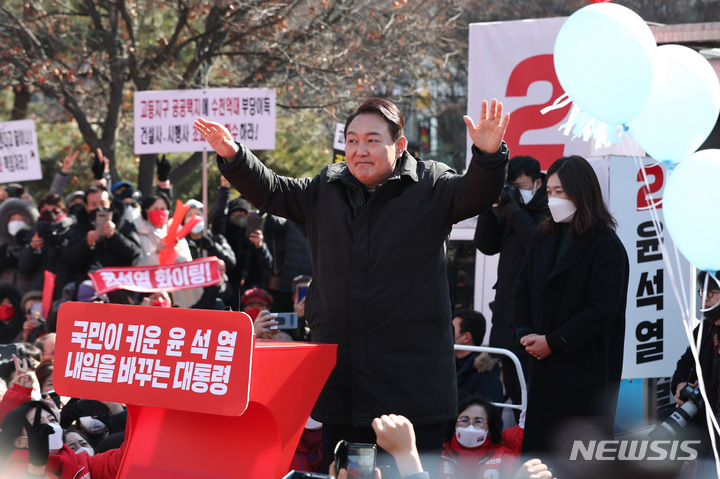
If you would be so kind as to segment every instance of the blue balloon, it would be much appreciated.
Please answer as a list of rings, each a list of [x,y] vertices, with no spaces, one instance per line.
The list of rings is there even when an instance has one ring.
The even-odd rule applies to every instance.
[[[720,202],[720,191],[717,187],[720,176],[720,150],[712,149],[697,152],[675,166],[669,175],[663,196],[663,213],[667,229],[675,244],[688,261],[699,269],[707,271],[720,271],[720,249],[717,242],[720,237],[720,215],[717,211],[717,206]]]
[[[573,102],[592,117],[612,125],[626,124],[640,113],[649,95],[652,82],[652,54],[656,47],[654,36],[644,20],[630,9],[613,3],[601,3],[583,7],[568,18],[559,31],[554,48],[554,65],[560,84]]]
[[[712,66],[701,54],[690,48],[678,45],[665,45],[657,48],[654,57],[654,77],[650,95],[642,111],[628,125],[630,132],[640,146],[654,159],[671,162],[678,162],[684,160],[700,147],[714,128],[720,113],[720,82]]]

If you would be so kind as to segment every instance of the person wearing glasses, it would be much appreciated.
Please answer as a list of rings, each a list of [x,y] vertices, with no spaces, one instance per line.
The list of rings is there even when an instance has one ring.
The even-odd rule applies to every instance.
[[[705,319],[695,328],[693,335],[696,342],[701,326],[702,330],[701,344],[699,351],[699,361],[710,407],[716,418],[720,412],[720,383],[719,379],[720,367],[717,358],[720,353],[720,284],[715,276],[711,273],[700,271],[697,276],[698,292],[700,304],[700,309]],[[677,363],[671,382],[671,389],[675,394],[675,401],[678,407],[682,407],[690,395],[682,393],[687,386],[693,389],[698,389],[698,376],[695,362],[689,346]],[[694,440],[701,440],[701,448],[697,451],[700,459],[712,457],[712,450],[705,417],[704,410],[700,409],[691,419],[688,424],[680,433],[683,439]],[[660,420],[668,416],[677,408],[658,412]],[[714,464],[710,467],[714,470]]]
[[[516,453],[502,444],[503,423],[500,411],[488,401],[477,397],[469,397],[460,401],[459,410],[454,429],[448,428],[453,434],[446,439],[443,449],[440,471],[440,479],[470,479],[492,477],[506,478],[514,477],[520,465]]]

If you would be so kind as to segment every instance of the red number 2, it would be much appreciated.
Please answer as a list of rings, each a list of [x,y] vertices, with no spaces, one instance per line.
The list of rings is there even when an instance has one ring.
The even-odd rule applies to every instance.
[[[550,105],[564,92],[555,73],[552,54],[545,54],[528,58],[519,63],[512,72],[508,81],[506,97],[526,97],[531,83],[542,81],[550,82],[552,86],[552,94],[545,104],[523,106],[511,113],[512,119],[505,138],[512,156],[531,156],[539,160],[542,170],[547,170],[554,160],[564,155],[565,144],[521,144],[520,141],[523,133],[527,131],[549,128],[560,123],[568,113],[571,108],[570,104],[551,111],[543,115],[540,110]]]

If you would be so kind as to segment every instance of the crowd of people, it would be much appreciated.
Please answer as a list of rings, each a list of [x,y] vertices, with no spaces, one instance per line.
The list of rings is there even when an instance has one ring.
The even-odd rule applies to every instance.
[[[121,404],[57,396],[52,387],[56,310],[64,301],[89,301],[159,307],[243,310],[251,317],[257,338],[337,343],[337,363],[312,411],[291,467],[346,476],[347,470],[335,471],[332,451],[339,440],[378,444],[382,477],[463,479],[481,477],[546,479],[555,476],[544,462],[565,445],[553,442],[579,420],[597,427],[598,437],[611,436],[622,365],[628,274],[627,253],[615,234],[616,223],[604,205],[597,178],[587,160],[576,156],[560,158],[542,175],[537,160],[527,157],[510,159],[503,137],[510,119],[498,101],[483,102],[479,120],[464,118],[473,146],[468,171],[460,175],[441,163],[416,159],[407,150],[403,118],[394,103],[369,98],[348,118],[345,128],[347,162],[328,166],[316,178],[286,178],[271,172],[221,124],[199,118],[194,126],[218,154],[217,163],[223,176],[212,211],[195,199],[183,199],[188,235],[168,243],[169,230],[176,227],[167,159],[157,160],[157,189],[144,197],[128,182],[109,183],[106,160],[98,149],[92,169],[95,184],[84,191],[64,192],[77,152],[68,154],[48,193],[35,198],[20,184],[0,185],[0,386],[5,393],[0,406],[0,452],[9,478],[20,470],[31,477],[65,477],[84,468],[93,479],[114,477],[123,451],[126,411]],[[490,344],[518,353],[529,390],[528,408],[507,425],[495,404],[518,398],[521,384],[513,364],[487,354],[457,350],[452,345],[482,345],[486,331],[485,316],[475,311],[451,311],[444,249],[453,224],[478,214],[475,244],[485,254],[500,253]],[[103,268],[157,265],[169,256],[178,262],[216,256],[222,282],[202,288],[142,293],[118,290],[98,295],[87,273]],[[46,271],[55,276],[49,315],[43,308]],[[278,330],[277,313],[297,313],[297,326]],[[678,390],[696,379],[689,370],[677,379]],[[576,382],[572,394],[559,394],[570,377]],[[242,195],[231,200],[231,186]]]

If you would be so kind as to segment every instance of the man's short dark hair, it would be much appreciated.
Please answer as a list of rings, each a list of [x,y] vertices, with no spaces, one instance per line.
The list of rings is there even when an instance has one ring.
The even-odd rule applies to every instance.
[[[484,338],[486,330],[486,321],[484,315],[477,311],[463,310],[455,313],[453,318],[461,317],[459,334],[467,332],[471,334],[473,341],[473,345],[480,346]]]
[[[85,190],[83,200],[85,205],[89,204],[88,203],[88,196],[91,194],[98,193],[102,194],[104,192],[108,193],[108,197],[112,200],[112,196],[108,190],[105,187],[97,185],[94,185],[89,187],[89,188]]]
[[[509,160],[508,167],[508,181],[515,181],[519,176],[524,175],[528,176],[534,181],[541,178],[541,173],[540,164],[538,160],[530,156],[515,156]]]
[[[712,273],[705,271],[699,271],[697,278],[697,284],[698,288],[705,289],[706,278],[707,276],[707,291],[720,291],[720,285],[716,277]]]
[[[65,203],[59,195],[55,194],[47,194],[41,198],[37,205],[37,209],[40,210],[46,205],[58,206],[60,209],[65,210]]]
[[[348,118],[345,125],[344,134],[346,138],[349,125],[358,115],[365,114],[376,114],[380,116],[387,122],[392,141],[394,142],[401,138],[404,134],[404,118],[395,104],[387,100],[378,98],[369,98],[364,101]]]

